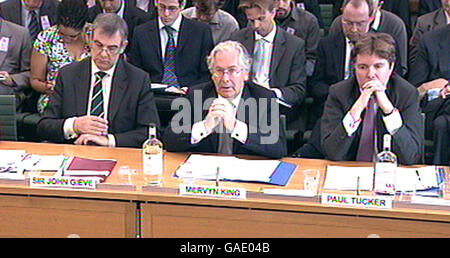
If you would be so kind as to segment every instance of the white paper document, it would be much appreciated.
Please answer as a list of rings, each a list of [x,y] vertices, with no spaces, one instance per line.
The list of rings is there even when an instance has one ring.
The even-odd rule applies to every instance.
[[[324,189],[333,190],[357,190],[359,183],[359,190],[367,190],[369,191],[373,189],[373,181],[374,167],[355,167],[333,166],[328,166],[324,185]]]
[[[280,163],[278,160],[245,160],[230,156],[212,156],[197,154],[193,154],[176,170],[176,176],[181,178],[188,177],[193,177],[198,179],[213,180],[217,178],[220,180],[244,181],[257,182],[269,182],[272,174]]]
[[[25,150],[0,150],[0,179],[7,179],[20,180],[24,179],[22,161],[27,155]]]

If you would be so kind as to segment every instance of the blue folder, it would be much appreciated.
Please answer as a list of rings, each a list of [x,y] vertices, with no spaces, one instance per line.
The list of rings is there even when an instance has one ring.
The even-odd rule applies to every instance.
[[[271,176],[271,180],[267,183],[281,186],[285,186],[288,182],[296,168],[296,165],[291,163],[285,162],[280,162],[280,163],[275,170]]]

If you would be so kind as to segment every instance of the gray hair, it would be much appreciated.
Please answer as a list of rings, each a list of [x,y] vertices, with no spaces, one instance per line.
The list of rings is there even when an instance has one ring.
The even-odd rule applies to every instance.
[[[244,46],[240,43],[235,41],[228,40],[220,43],[215,46],[207,58],[207,62],[208,68],[209,69],[211,73],[214,66],[214,64],[216,55],[220,52],[233,50],[237,50],[239,54],[239,59],[238,57],[240,67],[244,69],[245,72],[250,72],[252,61],[252,59],[248,53],[248,52]]]
[[[119,32],[123,40],[126,40],[128,36],[128,27],[126,22],[119,16],[115,13],[104,13],[97,15],[97,16],[94,21],[92,27],[94,29],[98,28],[102,30],[102,32],[109,36],[113,35],[117,32]]]

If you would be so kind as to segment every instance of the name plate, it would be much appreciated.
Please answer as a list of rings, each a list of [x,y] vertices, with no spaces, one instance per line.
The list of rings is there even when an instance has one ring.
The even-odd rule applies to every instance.
[[[94,178],[86,177],[51,176],[31,176],[30,179],[30,187],[47,188],[59,188],[82,189],[96,189],[96,184],[98,179]]]
[[[187,195],[201,197],[212,197],[230,199],[246,199],[246,189],[242,188],[235,188],[221,187],[211,186],[193,185],[179,184],[179,194],[183,196],[183,195]]]
[[[346,195],[336,194],[322,193],[321,203],[325,205],[334,206],[346,207],[361,208],[384,209],[392,209],[392,197],[384,196],[368,196]]]

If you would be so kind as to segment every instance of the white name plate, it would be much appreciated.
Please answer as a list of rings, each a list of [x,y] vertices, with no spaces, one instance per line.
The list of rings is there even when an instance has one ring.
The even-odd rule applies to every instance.
[[[30,179],[30,187],[45,188],[60,188],[83,189],[96,189],[96,184],[98,179],[94,178],[87,177],[57,176],[31,176]]]
[[[201,197],[212,197],[230,199],[246,199],[246,189],[242,188],[237,188],[219,187],[213,186],[193,185],[179,184],[179,194],[183,196],[183,195],[187,195]]]
[[[348,207],[359,208],[386,209],[392,209],[392,197],[386,196],[366,196],[348,195],[334,194],[326,193],[322,193],[321,203],[325,205],[332,206]]]

